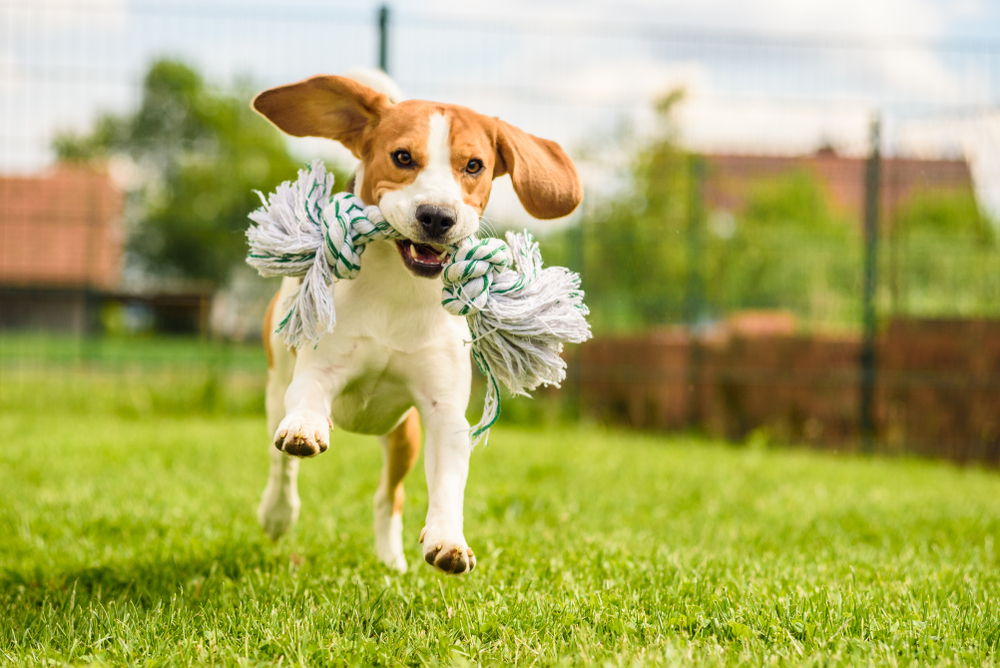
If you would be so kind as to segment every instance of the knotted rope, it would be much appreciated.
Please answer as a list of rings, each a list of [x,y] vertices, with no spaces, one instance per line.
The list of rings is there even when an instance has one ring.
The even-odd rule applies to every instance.
[[[466,317],[471,335],[471,356],[487,381],[483,413],[471,436],[478,442],[500,416],[500,384],[514,395],[524,395],[542,385],[558,386],[565,378],[566,365],[561,355],[564,342],[579,343],[591,338],[579,275],[563,267],[543,267],[538,245],[527,231],[506,234],[506,239],[467,237],[448,250],[450,258],[442,274],[443,285],[442,306],[452,314]],[[361,269],[361,256],[368,244],[375,240],[404,238],[385,220],[377,206],[366,206],[351,193],[332,194],[334,178],[318,160],[299,172],[296,182],[285,181],[266,198],[258,192],[263,205],[249,215],[254,224],[246,231],[250,249],[246,261],[263,276],[303,277],[298,292],[276,331],[281,333],[289,346],[315,345],[324,334],[334,331],[337,316],[331,286],[334,279],[353,279]]]

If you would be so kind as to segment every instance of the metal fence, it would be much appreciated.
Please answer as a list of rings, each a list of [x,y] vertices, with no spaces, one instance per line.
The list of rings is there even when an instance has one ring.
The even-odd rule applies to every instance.
[[[836,331],[865,337],[862,369],[871,368],[876,334],[896,317],[998,318],[1000,308],[1000,44],[994,42],[717,31],[646,21],[640,16],[592,19],[538,13],[531,16],[450,12],[332,2],[163,2],[155,0],[0,0],[0,176],[6,181],[51,168],[55,132],[88,129],[103,111],[124,113],[138,105],[143,74],[157,57],[169,56],[187,62],[220,89],[249,91],[323,72],[338,73],[382,62],[409,96],[461,103],[559,141],[578,159],[589,197],[576,222],[533,226],[542,235],[556,231],[552,256],[578,267],[594,297],[599,332],[683,325],[704,334],[729,322],[789,333]],[[660,291],[636,289],[637,281],[617,283],[624,274],[661,271],[655,266],[601,266],[607,258],[626,258],[643,240],[602,228],[618,201],[644,215],[663,218],[660,234],[671,241]],[[664,134],[686,166],[666,173],[671,200],[657,204],[636,191],[633,179]],[[508,186],[500,185],[488,217],[497,224],[524,225]],[[343,157],[320,140],[289,140],[297,156]],[[666,92],[684,88],[687,96],[671,112],[668,129],[652,103]],[[1,213],[5,235],[18,214],[7,199]],[[26,286],[8,271],[0,276],[0,288]],[[844,233],[810,231],[818,217]],[[757,319],[731,317],[749,309],[769,313]],[[127,170],[112,164],[113,175],[127,186]],[[127,271],[119,288],[129,289]]]

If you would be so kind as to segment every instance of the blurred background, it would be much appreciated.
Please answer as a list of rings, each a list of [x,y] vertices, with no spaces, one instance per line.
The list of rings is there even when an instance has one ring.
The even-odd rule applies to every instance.
[[[571,374],[563,390],[505,404],[507,421],[542,424],[583,419],[647,430],[683,430],[743,443],[807,444],[836,450],[908,453],[991,464],[1000,463],[1000,7],[983,0],[624,2],[372,2],[224,0],[0,0],[0,407],[13,412],[54,405],[85,410],[96,402],[124,414],[262,412],[264,360],[258,346],[261,314],[276,284],[256,277],[243,263],[246,214],[258,204],[253,189],[268,191],[311,158],[321,156],[345,179],[353,159],[330,141],[285,138],[247,108],[255,91],[314,75],[382,66],[409,96],[463,104],[562,143],[579,165],[588,192],[583,208],[564,221],[534,222],[521,211],[506,178],[499,180],[486,219],[497,229],[529,227],[541,238],[546,261],[581,271],[596,340],[567,352]]]

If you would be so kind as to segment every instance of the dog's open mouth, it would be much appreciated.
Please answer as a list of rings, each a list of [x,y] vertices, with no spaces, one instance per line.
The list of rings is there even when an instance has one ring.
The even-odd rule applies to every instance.
[[[396,244],[404,263],[412,272],[418,276],[430,278],[436,277],[442,270],[448,259],[448,252],[444,249],[440,249],[432,245],[415,243],[407,239],[396,240]]]

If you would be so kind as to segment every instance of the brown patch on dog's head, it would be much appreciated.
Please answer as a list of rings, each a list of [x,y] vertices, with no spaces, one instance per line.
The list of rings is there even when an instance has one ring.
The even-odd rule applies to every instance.
[[[317,76],[299,82],[266,90],[254,99],[252,106],[280,129],[294,136],[318,136],[340,141],[361,160],[364,177],[360,194],[366,202],[378,204],[386,193],[412,184],[427,163],[429,120],[433,114],[441,114],[449,120],[449,137],[453,175],[461,190],[464,203],[481,213],[488,201],[493,178],[509,173],[515,191],[528,213],[542,219],[566,216],[582,201],[582,188],[573,163],[557,143],[531,135],[510,124],[460,106],[417,100],[409,100],[394,104],[384,95],[351,79],[337,76]],[[401,167],[391,156],[398,150],[408,151],[413,164]],[[482,163],[481,171],[472,173],[477,161]]]

